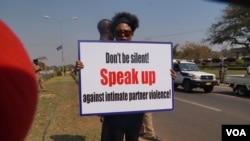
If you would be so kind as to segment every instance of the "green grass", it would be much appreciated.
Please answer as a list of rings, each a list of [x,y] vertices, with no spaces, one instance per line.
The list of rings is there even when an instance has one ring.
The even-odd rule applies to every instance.
[[[70,76],[61,76],[59,77],[55,77],[45,82],[48,91],[39,93],[39,101],[38,101],[36,114],[31,128],[27,136],[25,141],[96,141],[100,140],[101,128],[101,124],[100,120],[98,116],[86,116],[80,117],[79,112],[79,101],[78,86],[74,79]]]

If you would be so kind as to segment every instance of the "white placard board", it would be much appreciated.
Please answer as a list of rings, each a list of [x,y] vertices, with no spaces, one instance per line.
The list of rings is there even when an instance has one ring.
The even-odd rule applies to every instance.
[[[99,115],[138,112],[154,111],[173,110],[173,103],[174,95],[172,78],[170,74],[170,70],[172,67],[172,43],[168,42],[137,42],[133,41],[129,42],[107,41],[90,41],[78,40],[78,59],[83,62],[84,68],[79,71],[79,89],[80,111],[80,115]]]

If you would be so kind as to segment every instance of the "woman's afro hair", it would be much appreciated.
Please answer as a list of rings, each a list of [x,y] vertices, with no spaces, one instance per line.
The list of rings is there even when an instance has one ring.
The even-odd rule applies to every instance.
[[[127,12],[118,12],[120,13],[116,13],[116,14],[112,19],[112,23],[111,27],[112,31],[114,31],[117,25],[121,23],[125,23],[129,25],[134,33],[135,29],[139,27],[139,21],[136,15],[131,14]]]

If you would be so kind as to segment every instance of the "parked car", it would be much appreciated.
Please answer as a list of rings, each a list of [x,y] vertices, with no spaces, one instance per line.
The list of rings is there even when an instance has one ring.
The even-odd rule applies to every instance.
[[[240,95],[245,95],[250,94],[250,74],[246,74],[248,75],[226,75],[225,78],[224,82],[228,84],[229,84],[229,85],[233,90],[235,92]]]

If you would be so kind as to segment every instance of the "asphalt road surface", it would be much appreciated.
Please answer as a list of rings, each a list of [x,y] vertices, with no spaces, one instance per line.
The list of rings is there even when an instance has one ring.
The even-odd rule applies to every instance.
[[[192,93],[184,93],[180,86],[175,90],[174,95],[174,111],[158,112],[154,112],[153,117],[154,127],[158,136],[161,137],[162,141],[221,141],[222,135],[221,129],[223,124],[250,124],[250,96],[239,96],[233,92],[231,88],[225,85],[223,86],[215,86],[215,87],[212,93],[204,93],[202,89],[194,89]]]

